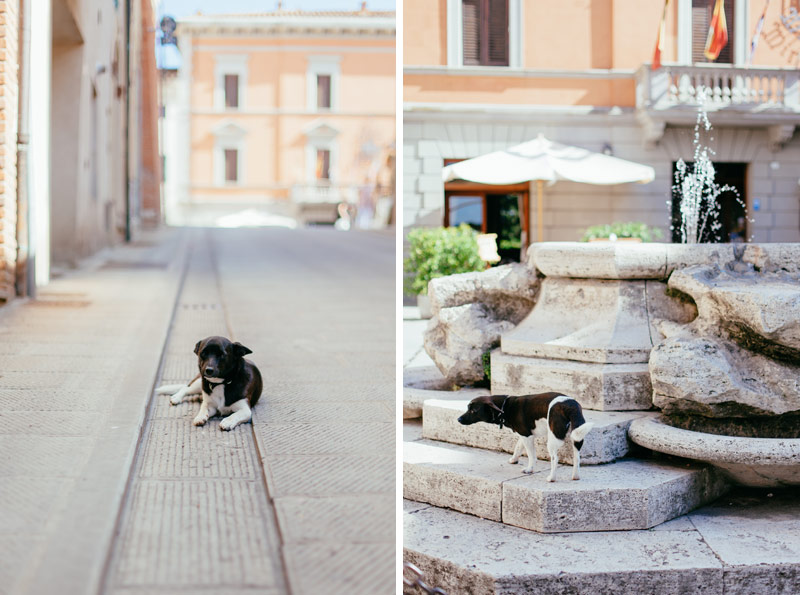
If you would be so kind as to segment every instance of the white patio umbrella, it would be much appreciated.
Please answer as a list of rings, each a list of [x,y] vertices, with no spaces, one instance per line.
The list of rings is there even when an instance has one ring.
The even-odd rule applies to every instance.
[[[563,180],[589,184],[606,185],[635,182],[648,183],[654,179],[655,173],[652,167],[594,152],[578,147],[564,145],[548,140],[541,134],[535,139],[510,148],[448,165],[443,170],[443,181],[463,180],[490,185],[515,184],[530,181],[537,181],[537,205],[538,241],[542,241],[542,188],[544,182],[552,183]]]

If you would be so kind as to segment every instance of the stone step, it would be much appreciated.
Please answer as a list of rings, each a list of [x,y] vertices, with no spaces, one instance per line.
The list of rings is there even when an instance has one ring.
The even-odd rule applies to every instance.
[[[456,510],[538,532],[565,532],[646,529],[679,516],[717,497],[727,489],[727,483],[714,468],[698,464],[626,459],[609,464],[581,468],[581,481],[571,481],[571,468],[560,466],[554,483],[546,482],[550,464],[537,462],[533,475],[522,474],[523,466],[509,464],[506,454],[422,439],[404,443],[403,485],[405,498]]]
[[[493,424],[479,423],[465,426],[457,422],[457,418],[466,411],[469,401],[477,395],[462,394],[466,391],[458,391],[444,400],[432,398],[424,401],[423,408],[422,437],[428,439],[503,452],[512,453],[518,439],[518,434],[506,427],[502,429]],[[640,417],[655,415],[648,412],[601,412],[585,410],[584,414],[587,421],[596,424],[586,437],[581,452],[581,463],[589,465],[608,463],[628,455],[630,443],[627,438],[627,431],[632,421]],[[546,447],[546,434],[536,438],[537,457],[542,460],[550,460]],[[567,440],[559,452],[559,461],[571,464],[573,452],[571,441]]]
[[[442,401],[452,400],[456,400],[460,401],[464,399],[470,400],[479,396],[489,395],[490,391],[487,389],[464,388],[457,391],[449,390],[438,390],[427,388],[423,388],[408,386],[403,386],[403,420],[412,419],[421,417],[423,413],[423,404],[426,399],[434,399]]]
[[[572,361],[513,355],[495,349],[491,356],[491,378],[492,394],[524,395],[550,391],[557,391],[577,399],[584,409],[607,411],[647,410],[652,408],[652,387],[647,363],[600,363]]]
[[[530,593],[545,595],[573,593],[646,593],[650,595],[673,595],[677,593],[703,593],[708,595],[766,593],[796,593],[800,572],[800,553],[796,538],[798,502],[789,495],[781,501],[771,493],[755,496],[750,492],[744,498],[724,497],[712,505],[649,530],[586,533],[540,534],[416,502],[404,501],[403,527],[404,559],[422,570],[425,583],[451,594],[493,594]],[[406,593],[415,595],[420,592],[409,588]]]

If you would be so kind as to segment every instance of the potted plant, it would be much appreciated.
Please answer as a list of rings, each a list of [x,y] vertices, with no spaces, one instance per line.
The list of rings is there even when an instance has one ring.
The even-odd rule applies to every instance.
[[[642,222],[617,222],[610,224],[596,225],[588,227],[582,236],[581,241],[620,241],[651,242],[659,240],[663,235],[661,229],[649,226]]]
[[[416,296],[422,317],[430,317],[430,306],[427,294],[428,282],[435,278],[461,273],[484,270],[487,264],[480,258],[476,232],[465,223],[458,227],[420,228],[410,231],[408,235],[409,255],[404,261],[404,271],[407,275],[406,280],[406,291]]]

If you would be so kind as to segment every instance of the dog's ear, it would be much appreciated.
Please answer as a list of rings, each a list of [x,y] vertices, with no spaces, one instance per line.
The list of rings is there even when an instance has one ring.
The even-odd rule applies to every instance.
[[[502,413],[502,409],[500,408],[493,402],[492,397],[488,396],[486,397],[481,398],[481,401],[490,407]]]
[[[250,349],[238,342],[232,343],[232,348],[233,354],[237,357],[242,357],[253,352]]]
[[[202,348],[204,344],[205,340],[201,340],[196,343],[196,344],[194,348],[194,353],[198,355]]]

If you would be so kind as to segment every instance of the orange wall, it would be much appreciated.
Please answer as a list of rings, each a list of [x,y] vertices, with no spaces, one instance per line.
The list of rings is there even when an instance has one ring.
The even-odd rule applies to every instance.
[[[192,145],[191,170],[193,189],[207,195],[225,193],[229,188],[231,196],[257,192],[275,198],[285,197],[291,184],[306,184],[306,130],[322,122],[338,130],[335,181],[340,184],[362,184],[372,163],[358,156],[367,141],[380,149],[392,146],[395,135],[395,58],[393,41],[384,40],[301,37],[285,39],[271,38],[197,37],[194,41],[193,64],[191,141]],[[222,122],[232,122],[249,131],[244,139],[243,178],[238,187],[214,188],[214,129]],[[331,112],[307,111],[306,88],[309,57],[326,54],[339,56],[338,110]],[[248,54],[247,87],[242,93],[242,110],[214,110],[214,74],[217,54]],[[330,51],[332,46],[363,49],[368,51]]]
[[[403,5],[404,39],[404,47],[403,64],[408,65],[445,65],[447,61],[447,33],[446,8],[447,0],[406,0]]]

